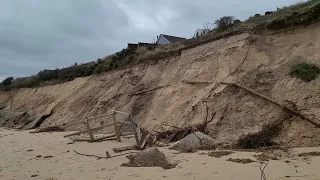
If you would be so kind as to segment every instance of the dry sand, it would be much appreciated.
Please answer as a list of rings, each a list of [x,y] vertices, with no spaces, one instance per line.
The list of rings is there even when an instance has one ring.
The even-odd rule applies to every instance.
[[[91,143],[77,142],[73,144],[66,144],[70,141],[62,136],[67,132],[59,133],[50,133],[32,134],[27,131],[19,131],[0,129],[0,179],[6,180],[19,179],[23,180],[30,179],[56,179],[60,180],[67,179],[85,180],[90,179],[110,179],[115,180],[119,179],[142,180],[173,179],[190,180],[194,179],[201,180],[213,179],[260,180],[260,163],[256,162],[247,164],[242,164],[226,161],[228,158],[237,159],[248,158],[257,161],[253,155],[258,154],[251,152],[238,152],[219,158],[209,157],[207,152],[203,151],[196,153],[181,154],[166,148],[160,148],[170,160],[173,163],[178,163],[177,168],[166,170],[159,168],[120,167],[120,165],[128,161],[125,156],[118,157],[110,159],[103,159],[97,160],[96,158],[83,156],[74,153],[73,150],[83,153],[105,156],[105,152],[108,151],[113,155],[111,148],[118,147],[134,144],[132,140],[127,140],[122,143],[112,141],[97,143]],[[296,155],[303,152],[320,151],[319,147],[314,148],[302,148],[293,150],[294,155],[287,159],[273,160],[270,161],[265,171],[268,180],[299,179],[320,179],[320,157],[299,157]],[[50,158],[43,158],[46,156],[54,156]],[[35,158],[40,154],[41,158]]]

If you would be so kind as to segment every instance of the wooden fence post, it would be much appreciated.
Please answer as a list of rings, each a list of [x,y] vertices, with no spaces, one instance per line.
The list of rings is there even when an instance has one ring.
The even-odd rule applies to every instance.
[[[114,126],[116,134],[117,140],[119,142],[121,142],[121,137],[120,130],[118,124],[116,120],[116,112],[114,111],[112,115],[113,121],[114,122]]]
[[[85,119],[84,123],[87,129],[87,131],[90,137],[92,143],[93,142],[95,141],[95,139],[92,132],[88,121],[86,120]]]
[[[140,143],[140,138],[138,128],[140,128],[138,124],[137,123],[137,127],[136,125],[131,117],[131,114],[130,116],[129,114],[128,119],[131,123],[133,130],[136,142],[139,147]]]

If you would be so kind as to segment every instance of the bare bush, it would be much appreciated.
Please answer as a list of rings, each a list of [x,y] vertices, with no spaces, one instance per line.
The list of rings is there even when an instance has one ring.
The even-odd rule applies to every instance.
[[[210,31],[214,29],[214,27],[215,23],[205,22],[203,25],[203,29],[205,30],[209,30]]]
[[[216,20],[215,23],[217,31],[218,30],[224,30],[230,27],[237,21],[234,16],[223,16],[225,17],[221,17],[221,18]]]

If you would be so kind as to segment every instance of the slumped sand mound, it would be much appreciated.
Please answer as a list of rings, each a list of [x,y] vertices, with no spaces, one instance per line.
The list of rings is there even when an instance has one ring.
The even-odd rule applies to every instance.
[[[216,148],[220,143],[220,142],[200,132],[196,132],[191,134],[190,134],[183,139],[176,145],[172,148],[181,152],[194,152],[198,150],[212,150]]]
[[[152,148],[152,149],[145,150],[141,152],[127,156],[130,162],[122,164],[122,166],[133,167],[161,167],[164,169],[169,169],[174,168],[177,166],[175,164],[171,164],[164,154],[156,148]]]

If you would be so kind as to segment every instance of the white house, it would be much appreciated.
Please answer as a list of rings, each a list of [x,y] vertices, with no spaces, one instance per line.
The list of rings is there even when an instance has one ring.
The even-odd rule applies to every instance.
[[[185,40],[185,38],[173,36],[161,34],[158,37],[157,35],[157,39],[156,44],[168,44],[178,42],[184,40]]]

